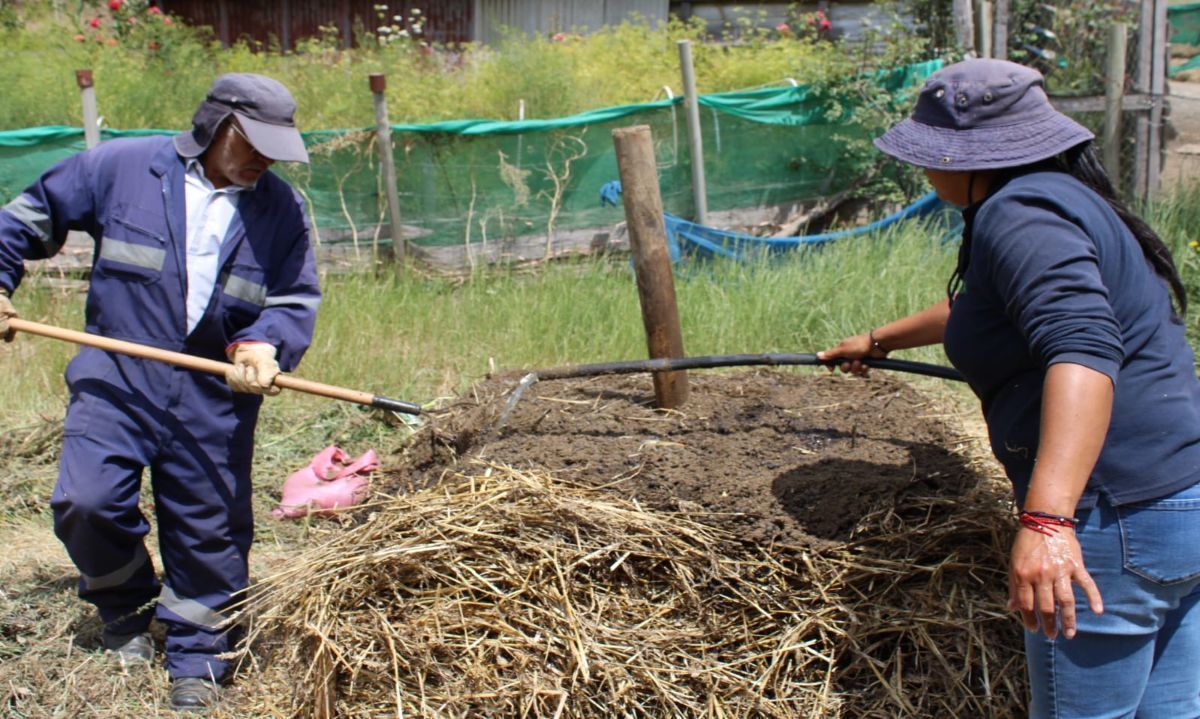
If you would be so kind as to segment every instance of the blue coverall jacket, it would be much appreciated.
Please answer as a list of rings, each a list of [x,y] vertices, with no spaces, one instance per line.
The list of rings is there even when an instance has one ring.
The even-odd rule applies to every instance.
[[[223,611],[248,581],[247,559],[252,536],[250,469],[260,396],[233,393],[221,377],[84,347],[65,372],[70,394],[59,478],[52,500],[56,531],[81,573],[80,595],[96,605],[108,631],[126,635],[146,629],[151,605],[167,627],[167,667],[172,677],[225,675],[229,663],[214,656],[232,646]],[[84,230],[96,240],[86,310],[87,332],[223,361],[230,343],[261,340],[276,346],[281,370],[293,370],[310,343],[320,294],[303,206],[295,192],[273,173],[264,173],[253,190],[239,193],[237,212],[221,247],[217,283],[204,316],[190,335],[186,330],[185,162],[168,137],[112,140],[58,163],[0,212],[0,286],[15,290],[24,274],[24,260],[48,258],[61,249],[68,230]],[[161,585],[142,541],[150,526],[138,507],[142,472],[150,467],[164,573]]]

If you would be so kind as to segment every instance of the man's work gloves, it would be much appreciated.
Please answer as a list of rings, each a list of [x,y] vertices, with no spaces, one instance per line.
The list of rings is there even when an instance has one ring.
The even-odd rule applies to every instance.
[[[6,290],[0,287],[0,337],[6,342],[12,342],[17,332],[9,326],[8,320],[19,316],[12,303]]]
[[[235,344],[228,353],[232,366],[226,372],[226,381],[235,392],[272,395],[277,395],[282,390],[272,384],[280,371],[279,366],[275,359],[276,349],[270,344],[257,342]]]

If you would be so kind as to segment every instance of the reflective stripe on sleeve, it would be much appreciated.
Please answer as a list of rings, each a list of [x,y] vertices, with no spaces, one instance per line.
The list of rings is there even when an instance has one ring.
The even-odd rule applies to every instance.
[[[230,274],[226,280],[223,289],[225,294],[248,303],[261,307],[266,304],[267,290],[265,286]]]
[[[270,297],[266,299],[265,306],[298,305],[316,310],[322,300],[317,296],[296,294],[298,295],[281,295]]]
[[[166,253],[165,249],[104,237],[101,244],[99,256],[104,259],[136,266],[157,271],[161,271],[165,262]]]
[[[52,255],[61,247],[61,243],[54,242],[51,237],[52,225],[50,217],[36,207],[33,200],[27,193],[23,193],[5,205],[4,209],[33,231],[45,249],[47,255]]]

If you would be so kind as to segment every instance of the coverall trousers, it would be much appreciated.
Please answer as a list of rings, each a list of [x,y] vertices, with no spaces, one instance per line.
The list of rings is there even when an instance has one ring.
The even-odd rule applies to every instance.
[[[196,676],[223,680],[230,662],[215,655],[232,649],[234,638],[223,611],[248,582],[248,555],[253,533],[250,474],[254,431],[260,397],[232,394],[222,379],[159,363],[84,348],[69,365],[66,375],[71,394],[58,481],[52,500],[56,532],[81,573],[79,595],[96,606],[107,631],[119,634],[142,632],[151,621],[151,610],[167,628],[166,667],[173,678]],[[143,542],[151,526],[138,506],[144,469],[149,467],[164,575],[161,584]]]

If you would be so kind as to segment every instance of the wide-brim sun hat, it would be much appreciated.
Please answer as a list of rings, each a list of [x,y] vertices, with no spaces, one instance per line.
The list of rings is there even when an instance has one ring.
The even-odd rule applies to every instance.
[[[946,67],[930,76],[924,84],[911,117],[898,123],[874,141],[875,146],[890,156],[919,167],[955,171],[991,170],[1029,165],[1055,156],[1095,137],[1092,132],[1054,108],[1045,92],[1043,76],[1035,70],[1009,61],[982,58],[966,60]]]
[[[274,79],[252,73],[229,73],[217,78],[193,116],[193,129],[175,136],[175,146],[180,155],[191,158],[199,156],[208,148],[217,130],[230,115],[234,116],[252,146],[263,156],[276,161],[308,162],[309,158],[303,140],[294,122],[296,103],[286,87]]]

